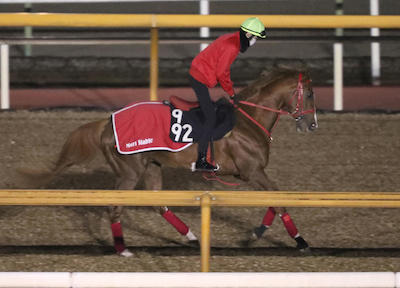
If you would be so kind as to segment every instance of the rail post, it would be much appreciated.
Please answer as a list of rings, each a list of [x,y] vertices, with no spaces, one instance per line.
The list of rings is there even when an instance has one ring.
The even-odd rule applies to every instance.
[[[24,37],[27,38],[32,38],[32,33],[33,29],[32,26],[25,26],[24,29]],[[32,45],[30,44],[25,44],[24,47],[24,56],[32,56]],[[24,6],[24,12],[27,13],[31,13],[32,11],[32,3],[25,3]]]
[[[200,200],[201,202],[201,244],[200,242],[201,248],[201,272],[209,272],[210,247],[210,234],[211,212],[211,195],[207,192],[202,195]]]
[[[203,15],[209,15],[210,6],[209,1],[210,0],[200,0],[199,5],[200,3],[200,14]],[[208,38],[210,35],[210,28],[208,27],[200,27],[200,37],[203,38]],[[200,46],[200,51],[204,50],[208,45],[208,43],[201,43]]]
[[[338,42],[334,44],[334,97],[334,101],[333,107],[335,111],[343,111],[343,42]],[[343,15],[343,0],[336,0],[336,15]],[[344,32],[343,28],[336,28],[335,35],[339,37],[343,36],[343,32]]]
[[[0,71],[1,77],[0,83],[1,91],[1,109],[9,109],[10,107],[9,82],[9,45],[7,44],[0,43],[1,48],[0,49],[0,59],[1,73]]]
[[[380,85],[381,68],[380,49],[380,43],[378,42],[372,42],[371,45],[371,69],[372,85],[376,86]],[[374,16],[378,16],[379,14],[379,0],[370,0],[370,14]],[[378,28],[371,28],[371,36],[375,37],[379,37],[380,33],[380,29]]]
[[[151,27],[151,41],[150,45],[151,45],[150,66],[150,101],[157,101],[158,99],[157,95],[158,83],[158,28],[153,27],[152,29]]]

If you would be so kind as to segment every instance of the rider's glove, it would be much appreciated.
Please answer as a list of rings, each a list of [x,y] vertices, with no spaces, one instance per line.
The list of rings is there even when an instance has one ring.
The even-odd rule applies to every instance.
[[[234,94],[235,95],[230,96],[230,99],[233,100],[234,105],[240,104],[239,103],[239,99],[238,95]]]

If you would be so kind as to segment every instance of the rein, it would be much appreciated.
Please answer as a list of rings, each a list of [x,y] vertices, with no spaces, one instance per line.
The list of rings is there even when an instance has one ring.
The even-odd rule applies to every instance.
[[[314,113],[315,109],[304,110],[304,90],[302,80],[302,73],[299,73],[299,75],[297,87],[293,94],[293,97],[289,103],[290,104],[297,94],[297,101],[295,110],[292,112],[285,111],[281,109],[280,110],[257,104],[251,102],[243,101],[239,101],[239,103],[245,105],[258,108],[272,112],[278,113],[278,117],[273,126],[269,131],[256,120],[247,113],[241,108],[237,107],[238,111],[240,112],[257,126],[264,131],[264,132],[268,137],[269,141],[272,141],[273,139],[271,135],[273,129],[279,121],[281,115],[290,115],[298,121],[302,119],[305,114]]]

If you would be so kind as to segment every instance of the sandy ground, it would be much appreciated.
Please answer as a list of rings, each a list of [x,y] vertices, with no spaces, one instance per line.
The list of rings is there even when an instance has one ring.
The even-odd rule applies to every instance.
[[[198,248],[187,246],[183,238],[157,214],[150,207],[131,207],[124,210],[123,221],[126,242],[136,256],[128,259],[114,255],[107,211],[104,207],[18,207],[2,206],[0,210],[0,271],[192,271],[200,271],[200,253]],[[250,230],[261,222],[266,208],[220,208],[212,209],[211,271],[400,271],[400,213],[399,209],[337,208],[288,208],[302,235],[312,247],[312,253],[307,256],[295,251],[295,242],[289,237],[278,219],[262,239],[250,246],[246,245]],[[400,114],[345,114],[319,114],[319,131],[307,134],[297,134],[293,119],[283,118],[275,130],[268,173],[282,190],[307,191],[387,191],[400,192],[400,141],[399,128]],[[0,147],[0,189],[29,188],[14,170],[19,167],[41,166],[52,161],[56,156],[67,135],[81,124],[109,116],[110,111],[52,110],[48,111],[32,111],[0,112],[0,132],[2,143]],[[114,177],[102,157],[98,157],[94,162],[82,167],[73,167],[46,187],[60,189],[112,189]],[[189,170],[164,170],[164,189],[191,189],[228,190],[222,184],[206,181]],[[200,237],[200,208],[172,207],[173,211]],[[238,190],[252,189],[242,183]],[[227,176],[227,181],[238,181]]]

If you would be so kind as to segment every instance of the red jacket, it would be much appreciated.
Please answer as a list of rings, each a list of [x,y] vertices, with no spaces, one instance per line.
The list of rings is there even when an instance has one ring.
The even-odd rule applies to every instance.
[[[219,82],[221,86],[230,96],[234,96],[233,83],[230,78],[230,66],[236,58],[240,50],[240,37],[239,32],[234,32],[236,33],[222,35],[201,52],[193,59],[190,70],[191,76],[208,87],[210,88],[215,86]]]

